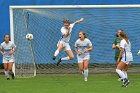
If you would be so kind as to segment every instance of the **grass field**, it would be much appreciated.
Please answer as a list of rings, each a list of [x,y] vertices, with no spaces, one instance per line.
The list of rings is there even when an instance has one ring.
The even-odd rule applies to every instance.
[[[126,88],[124,87],[121,87],[121,82],[116,80],[118,79],[117,78],[115,74],[91,74],[89,75],[89,79],[86,83],[83,79],[83,76],[79,74],[68,74],[62,75],[59,74],[55,75],[51,75],[39,76],[32,78],[20,78],[13,80],[6,80],[3,74],[0,77],[0,93],[140,93],[140,74],[130,74],[129,76],[131,84]]]

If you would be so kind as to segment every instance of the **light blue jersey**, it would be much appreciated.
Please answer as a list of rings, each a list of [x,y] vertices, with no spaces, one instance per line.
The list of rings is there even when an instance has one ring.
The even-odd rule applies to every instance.
[[[60,41],[62,41],[68,43],[70,39],[73,26],[74,26],[74,24],[70,24],[69,28],[70,27],[69,35],[66,37],[64,35],[67,31],[68,30],[64,27],[61,28],[62,37],[61,37]]]
[[[89,54],[89,52],[84,53],[85,49],[90,47],[91,45],[92,47],[92,44],[90,40],[86,38],[84,39],[86,40],[82,41],[79,39],[75,42],[75,46],[78,50],[80,52],[84,54]]]
[[[4,53],[5,55],[4,54],[3,59],[10,60],[10,59],[14,59],[14,56],[13,55],[9,55],[10,51],[12,51],[14,47],[15,49],[16,46],[13,42],[9,41],[9,43],[4,43],[6,42],[1,43],[0,47]]]

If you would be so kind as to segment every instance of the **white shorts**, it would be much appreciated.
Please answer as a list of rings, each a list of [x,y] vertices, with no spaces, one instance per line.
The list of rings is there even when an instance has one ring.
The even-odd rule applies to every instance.
[[[130,65],[132,61],[128,61],[122,60],[121,61],[128,65],[129,63]]]
[[[121,61],[128,65],[132,63],[131,62],[127,62]]]
[[[128,54],[126,55],[127,56],[123,55],[121,61],[125,63],[126,64],[131,64],[129,63],[133,61],[133,57],[132,54]]]
[[[3,63],[10,63],[15,61],[14,58],[6,59],[3,58]]]
[[[64,41],[59,41],[57,45],[57,48],[60,43],[63,44],[63,49],[64,51],[71,50],[69,43],[63,42]]]
[[[81,63],[85,60],[90,60],[90,55],[82,55],[78,56],[77,54],[78,63]]]

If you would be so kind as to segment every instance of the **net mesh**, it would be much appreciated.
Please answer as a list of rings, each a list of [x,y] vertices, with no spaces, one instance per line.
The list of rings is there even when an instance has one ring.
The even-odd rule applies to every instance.
[[[90,39],[94,46],[94,50],[91,52],[90,67],[93,67],[93,63],[106,64],[110,63],[113,64],[115,63],[114,56],[114,52],[111,47],[115,37],[116,31],[116,30],[121,28],[121,29],[125,30],[132,44],[132,51],[134,58],[134,62],[132,63],[138,63],[140,59],[140,57],[136,55],[136,54],[139,49],[140,42],[139,41],[139,34],[140,25],[139,27],[140,17],[140,8],[67,8],[69,9],[61,8],[52,8],[46,9],[48,8],[36,9],[38,8],[34,9],[13,9],[14,35],[14,41],[17,46],[17,50],[15,54],[16,64],[16,75],[22,76],[26,76],[33,75],[36,68],[37,72],[38,73],[76,73],[78,72],[77,63],[76,53],[74,51],[74,44],[75,42],[78,38],[78,33],[79,31],[83,31],[87,33],[87,37]],[[81,18],[82,16],[85,20],[84,21],[74,26],[72,33],[70,44],[72,51],[74,52],[75,56],[74,60],[66,61],[62,62],[61,66],[56,66],[56,62],[60,57],[65,57],[66,55],[63,51],[59,54],[56,60],[56,61],[52,60],[54,53],[57,48],[57,43],[60,37],[61,37],[61,33],[60,30],[63,25],[63,18],[67,18],[70,19],[71,23]],[[28,32],[34,35],[34,39],[32,41],[28,41],[25,37],[26,35]],[[34,62],[37,66],[35,68]],[[27,28],[26,29],[26,25],[29,27]],[[25,21],[26,18],[26,23]]]

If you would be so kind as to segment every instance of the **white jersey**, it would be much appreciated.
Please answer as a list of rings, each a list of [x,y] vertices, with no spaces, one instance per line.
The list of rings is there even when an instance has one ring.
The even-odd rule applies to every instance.
[[[125,49],[124,50],[122,57],[122,61],[124,62],[128,62],[133,61],[133,58],[131,50],[131,45],[130,40],[128,44],[125,39],[122,39],[120,43],[120,47]]]
[[[84,53],[84,52],[85,49],[90,47],[91,45],[92,47],[92,44],[90,40],[86,38],[84,39],[86,40],[82,41],[79,39],[75,42],[75,46],[78,50],[80,52],[84,54],[81,55],[86,54],[90,55],[89,54],[89,52]]]
[[[70,39],[73,26],[74,26],[74,24],[70,24],[69,28],[70,27],[69,35],[66,37],[64,35],[67,31],[68,30],[64,27],[61,28],[62,38],[61,36],[60,41],[62,41],[68,43]]]
[[[2,57],[5,59],[13,58],[13,55],[10,56],[9,53],[11,50],[14,50],[12,49],[16,47],[14,43],[10,41],[9,42],[8,44],[4,42],[2,43],[1,43],[0,47],[5,54],[6,55]]]

